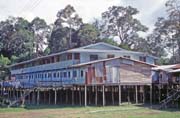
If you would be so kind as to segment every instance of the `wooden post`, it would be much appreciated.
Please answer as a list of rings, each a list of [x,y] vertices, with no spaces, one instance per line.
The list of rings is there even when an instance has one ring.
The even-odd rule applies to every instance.
[[[159,96],[158,95],[159,98],[158,99],[160,104],[161,100],[161,87],[159,85],[158,88],[159,92],[158,90]]]
[[[37,105],[39,105],[40,93],[39,88],[37,91]]]
[[[114,106],[114,90],[113,85],[111,89],[112,91],[111,90],[112,95],[112,103]]]
[[[81,85],[79,88],[79,103],[81,107]]]
[[[103,99],[103,106],[105,106],[105,89],[104,85],[102,85],[102,89]]]
[[[66,90],[66,104],[68,104],[68,90],[66,88],[65,92]]]
[[[150,85],[150,104],[152,108],[152,85]]]
[[[95,91],[95,104],[97,107],[97,102],[98,98],[97,100],[98,96],[98,86],[96,84]]]
[[[56,106],[57,102],[57,90],[55,89],[54,93],[55,91],[55,101],[54,103]]]
[[[51,102],[51,94],[49,89],[49,105]]]
[[[143,105],[145,102],[145,86],[143,86]]]
[[[85,102],[85,108],[87,105],[87,86],[85,84],[85,89],[84,90],[85,94],[84,98]]]
[[[135,89],[136,93],[135,91],[136,94],[136,104],[138,104],[138,86],[136,84]]]
[[[119,85],[119,105],[121,105],[121,85]]]
[[[72,105],[74,105],[74,86],[72,89]]]
[[[44,105],[46,102],[46,90],[44,90]]]

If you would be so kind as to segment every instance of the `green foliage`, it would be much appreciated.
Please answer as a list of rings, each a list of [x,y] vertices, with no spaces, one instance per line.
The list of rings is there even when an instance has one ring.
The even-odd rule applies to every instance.
[[[1,67],[5,67],[6,65],[10,64],[11,61],[6,57],[5,57],[2,55],[0,55],[0,65]]]
[[[97,30],[96,27],[90,24],[85,24],[81,25],[81,26],[77,33],[77,37],[76,37],[78,40],[79,45],[77,46],[83,46],[97,42],[98,42],[98,38],[99,34],[98,28]]]
[[[103,39],[99,40],[101,41],[115,46],[119,46],[117,42],[110,38],[105,38]]]
[[[130,47],[128,48],[132,48],[133,44],[140,38],[138,33],[147,31],[148,28],[140,23],[141,22],[133,17],[133,16],[137,14],[139,12],[137,9],[130,6],[126,7],[118,6],[113,6],[108,8],[108,11],[103,12],[102,15],[102,19],[104,24],[102,24],[102,29],[101,27],[104,36],[107,37],[118,36],[120,40],[121,45],[124,45]]]
[[[10,64],[11,61],[6,57],[5,57],[2,55],[0,55],[0,80],[4,80],[9,74],[9,69],[8,71],[7,65]]]

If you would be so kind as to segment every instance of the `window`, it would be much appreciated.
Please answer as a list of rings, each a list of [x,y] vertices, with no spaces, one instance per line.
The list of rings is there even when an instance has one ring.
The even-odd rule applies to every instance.
[[[51,78],[52,76],[52,74],[50,73],[48,73],[48,78]]]
[[[72,53],[68,53],[67,56],[67,60],[72,60]]]
[[[90,55],[90,61],[97,60],[98,60],[98,55]]]
[[[77,71],[73,71],[73,77],[77,77]]]
[[[47,78],[47,74],[46,73],[44,74],[45,78]]]
[[[114,58],[116,56],[112,54],[108,54],[107,57],[108,58]]]
[[[63,76],[66,77],[67,77],[67,73],[65,72],[63,72]]]
[[[71,77],[71,72],[69,70],[68,75],[68,77]]]
[[[54,72],[54,76],[56,79],[56,72]]]
[[[74,53],[74,59],[79,60],[80,58],[80,53]]]
[[[83,73],[84,74],[82,69],[81,72],[81,77],[83,77]]]
[[[144,56],[140,56],[139,59],[141,61],[146,62],[146,57]]]
[[[57,74],[58,79],[60,76],[58,75],[60,75],[58,71]]]
[[[129,58],[130,60],[130,56],[126,55],[125,55],[122,57]]]

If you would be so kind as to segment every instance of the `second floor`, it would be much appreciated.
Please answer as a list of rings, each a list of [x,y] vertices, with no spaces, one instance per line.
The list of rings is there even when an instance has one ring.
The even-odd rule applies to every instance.
[[[93,44],[86,46],[78,48],[71,49],[63,52],[52,54],[50,55],[37,58],[23,62],[15,64],[10,66],[11,70],[11,74],[32,73],[30,72],[44,71],[60,69],[66,68],[75,64],[84,63],[92,61],[104,59],[109,58],[119,57],[123,57],[132,59],[145,62],[149,64],[154,64],[157,59],[156,57],[140,52],[128,51],[124,49],[104,43],[95,43],[97,44]]]

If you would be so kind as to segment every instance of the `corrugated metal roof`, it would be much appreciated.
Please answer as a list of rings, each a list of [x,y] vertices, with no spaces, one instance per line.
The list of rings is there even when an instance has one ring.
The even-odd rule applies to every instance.
[[[150,64],[140,61],[128,58],[124,57],[117,57],[113,58],[103,59],[100,60],[92,61],[84,63],[76,64],[69,67],[79,67],[87,65],[96,63],[101,62],[112,60],[117,59],[124,59],[136,62],[148,65],[155,67],[157,65]]]

